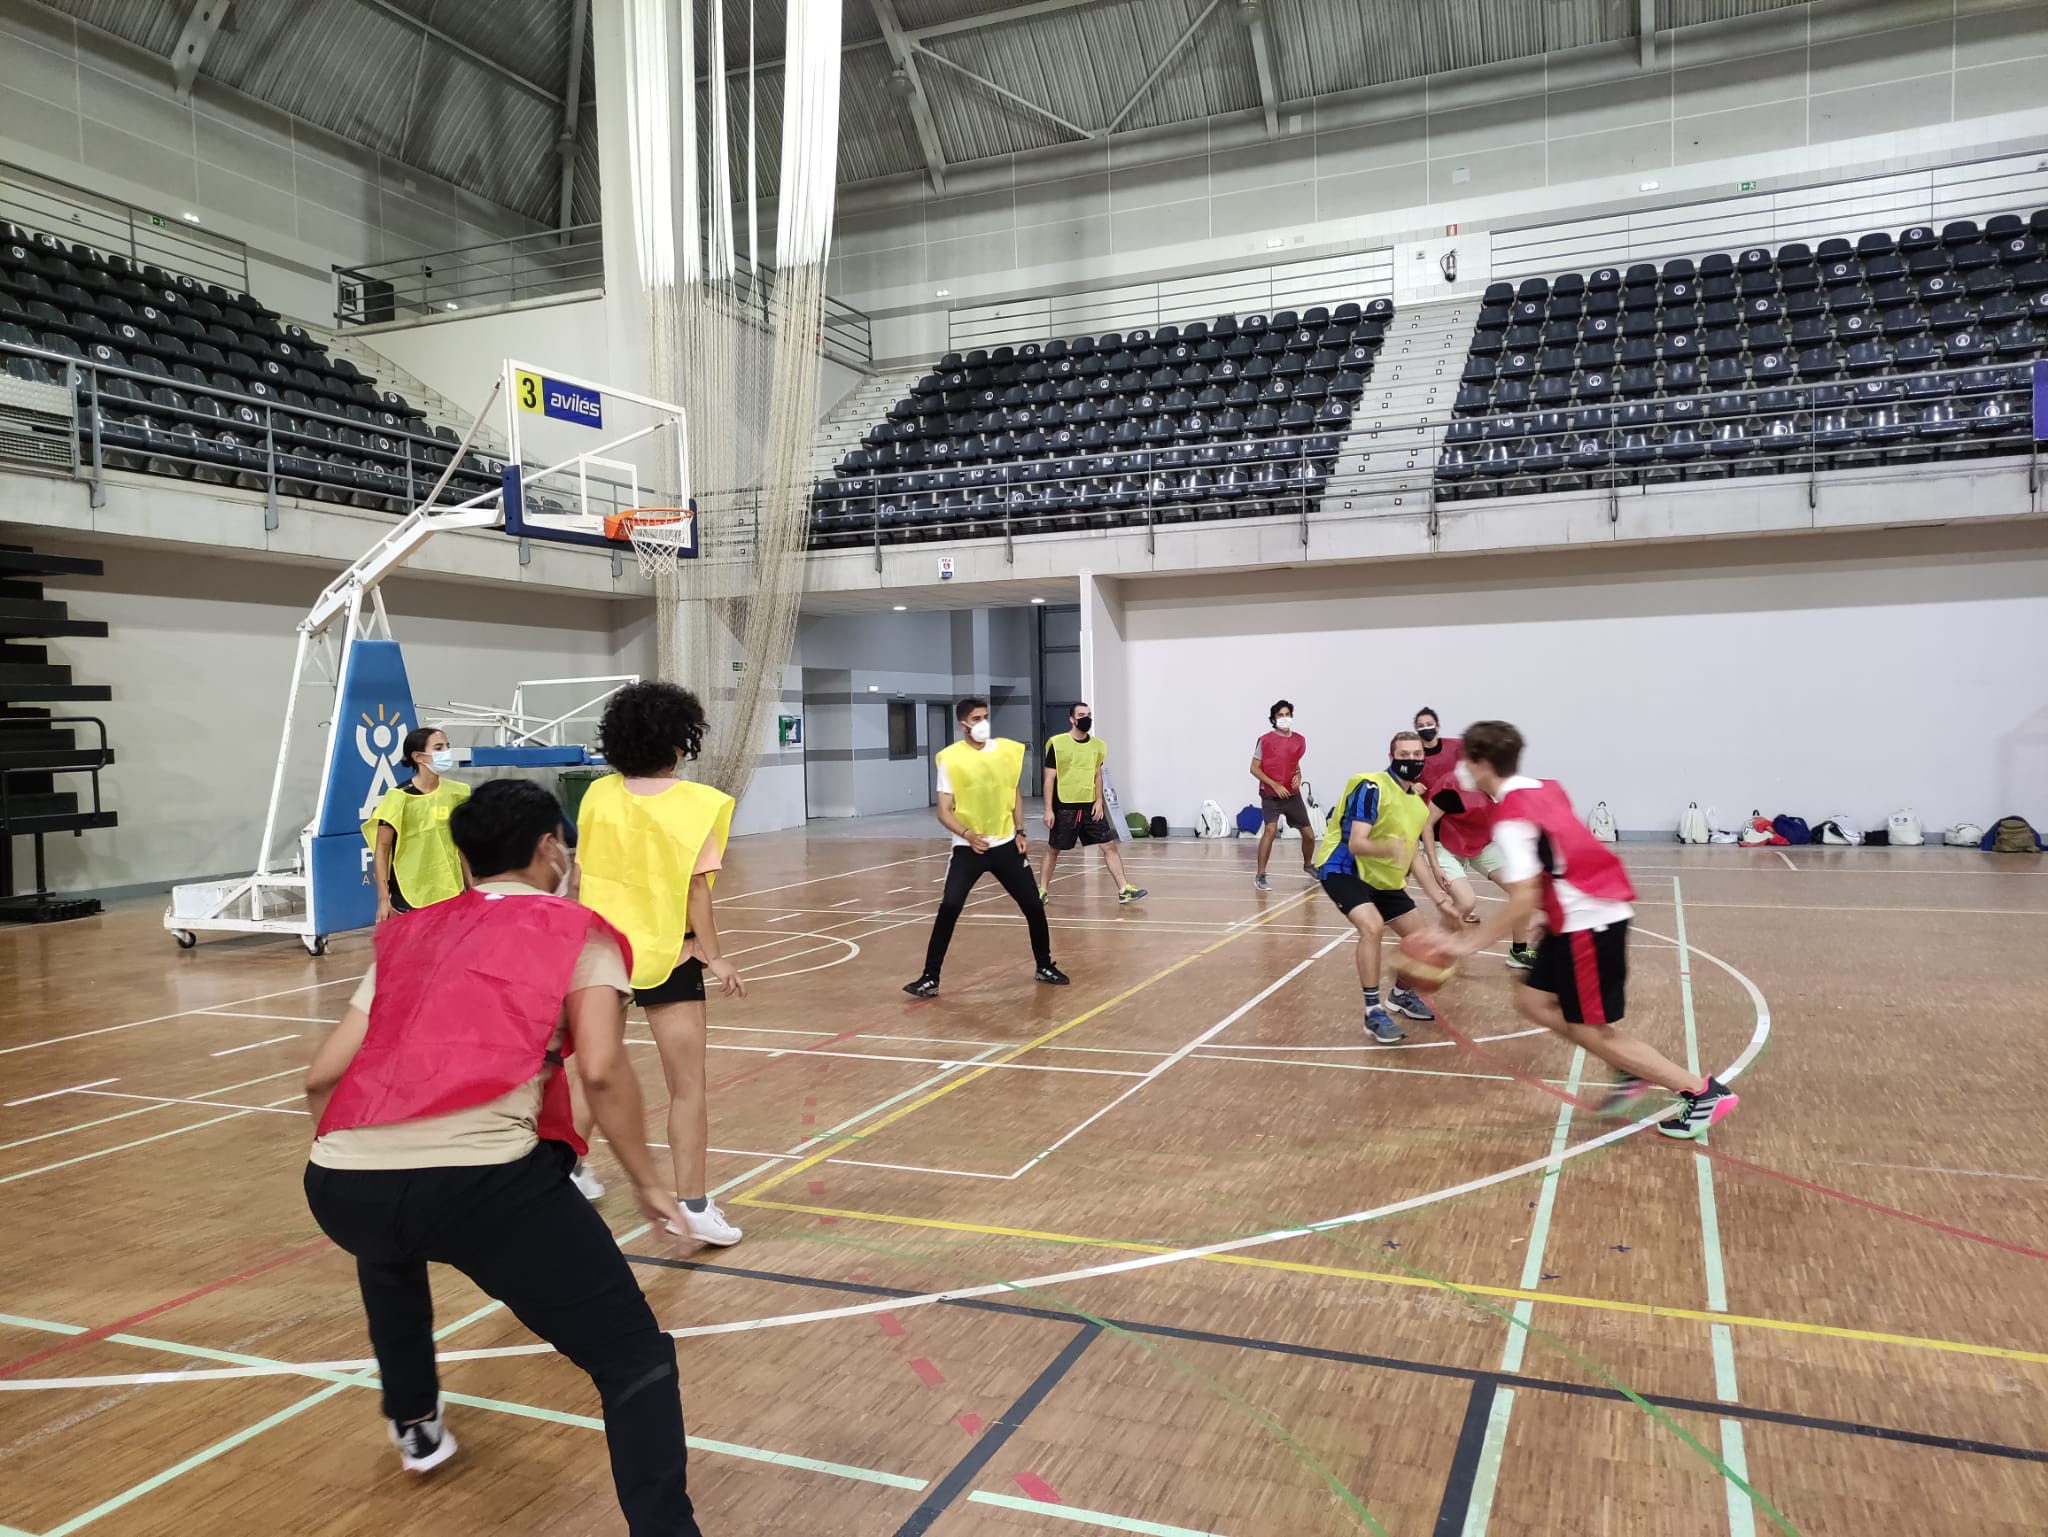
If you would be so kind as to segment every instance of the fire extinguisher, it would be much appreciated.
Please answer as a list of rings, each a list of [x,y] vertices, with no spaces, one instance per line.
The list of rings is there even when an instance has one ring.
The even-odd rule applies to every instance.
[[[1457,279],[1457,251],[1453,249],[1444,254],[1440,262],[1440,266],[1446,283],[1455,283]]]

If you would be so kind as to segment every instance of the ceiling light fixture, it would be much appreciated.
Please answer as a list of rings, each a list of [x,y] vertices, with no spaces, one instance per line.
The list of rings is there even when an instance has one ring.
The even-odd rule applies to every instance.
[[[201,222],[199,214],[187,211],[181,214],[183,220],[190,223],[197,224]]]
[[[907,611],[907,605],[894,605],[893,610],[897,612],[902,612]]]

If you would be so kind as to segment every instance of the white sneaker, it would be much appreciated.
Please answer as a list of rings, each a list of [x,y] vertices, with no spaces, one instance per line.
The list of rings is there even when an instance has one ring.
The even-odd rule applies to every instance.
[[[404,1427],[387,1420],[389,1438],[400,1452],[403,1468],[409,1473],[424,1474],[448,1461],[458,1450],[457,1443],[444,1427],[442,1406],[437,1402],[435,1414],[430,1420]]]
[[[722,1247],[736,1244],[743,1236],[742,1231],[726,1219],[714,1199],[708,1199],[703,1212],[693,1212],[678,1202],[678,1219],[672,1219],[665,1224],[670,1234],[692,1238],[703,1244]]]
[[[605,1192],[606,1186],[592,1174],[585,1163],[579,1161],[572,1170],[570,1176],[573,1186],[588,1200],[594,1202],[601,1198]]]

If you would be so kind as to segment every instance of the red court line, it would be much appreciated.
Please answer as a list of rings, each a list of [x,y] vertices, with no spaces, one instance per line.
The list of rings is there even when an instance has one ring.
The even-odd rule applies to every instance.
[[[1776,1179],[1802,1189],[1952,1236],[2026,1257],[2048,1260],[2048,1253],[1879,1203],[1746,1160],[1700,1142],[1691,1142],[1692,1150],[1727,1166]],[[1555,1098],[1597,1114],[1598,1106],[1570,1095],[1513,1066],[1496,1053],[1486,1049],[1455,1028],[1443,1016],[1440,1002],[1431,996],[1432,1007],[1437,1011],[1437,1027],[1465,1050],[1495,1064],[1517,1080]]]
[[[0,1377],[8,1376],[49,1359],[120,1332],[201,1298],[290,1263],[329,1246],[329,1240],[324,1237],[131,1315],[66,1338],[58,1344],[0,1367]]]
[[[1013,1474],[1013,1480],[1024,1493],[1031,1499],[1045,1503],[1063,1503],[1058,1495],[1043,1479],[1033,1472],[1027,1470]]]
[[[913,1372],[928,1385],[936,1387],[944,1384],[945,1378],[928,1358],[913,1358],[908,1364]]]

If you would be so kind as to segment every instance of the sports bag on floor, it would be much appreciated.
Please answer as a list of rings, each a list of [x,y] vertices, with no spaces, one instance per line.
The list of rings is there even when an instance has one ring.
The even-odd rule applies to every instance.
[[[1616,843],[1618,835],[1613,816],[1606,803],[1602,801],[1596,804],[1588,818],[1588,827],[1593,836],[1600,841],[1608,843]]]
[[[1225,837],[1229,829],[1222,808],[1214,800],[1204,800],[1195,832],[1199,838],[1211,839]]]
[[[1787,844],[1793,846],[1804,845],[1813,841],[1811,830],[1803,819],[1789,815],[1782,814],[1772,819],[1772,826],[1781,839]]]
[[[1910,808],[1901,808],[1889,817],[1886,831],[1890,846],[1922,846],[1925,841],[1923,830],[1916,812]]]
[[[1763,817],[1760,812],[1754,811],[1737,840],[1744,847],[1779,846],[1786,844],[1787,839],[1777,832],[1770,819]]]
[[[1681,843],[1694,844],[1705,844],[1710,840],[1710,834],[1707,819],[1697,802],[1692,802],[1682,812],[1678,822],[1677,837]]]
[[[2040,852],[2043,846],[2039,836],[2025,819],[2016,815],[2010,815],[2000,819],[1986,832],[1979,845],[1983,851],[2000,852]]]
[[[1980,847],[1985,831],[1975,824],[1958,823],[1946,830],[1942,840],[1945,845],[1953,847]]]
[[[1860,845],[1863,840],[1861,830],[1855,823],[1839,816],[1825,820],[1815,829],[1812,841],[1822,845],[1845,846]]]
[[[1169,837],[1169,828],[1166,820],[1163,815],[1155,815],[1149,821],[1149,836],[1158,839]]]
[[[1248,805],[1239,811],[1236,818],[1236,831],[1242,835],[1255,835],[1261,832],[1263,827],[1262,812],[1258,806]]]
[[[1142,814],[1135,812],[1125,813],[1125,820],[1132,838],[1146,838],[1150,836],[1149,828],[1147,820]]]
[[[1740,824],[1723,818],[1719,815],[1718,808],[1709,806],[1705,814],[1709,831],[1709,843],[1722,845],[1738,843],[1741,830]]]

